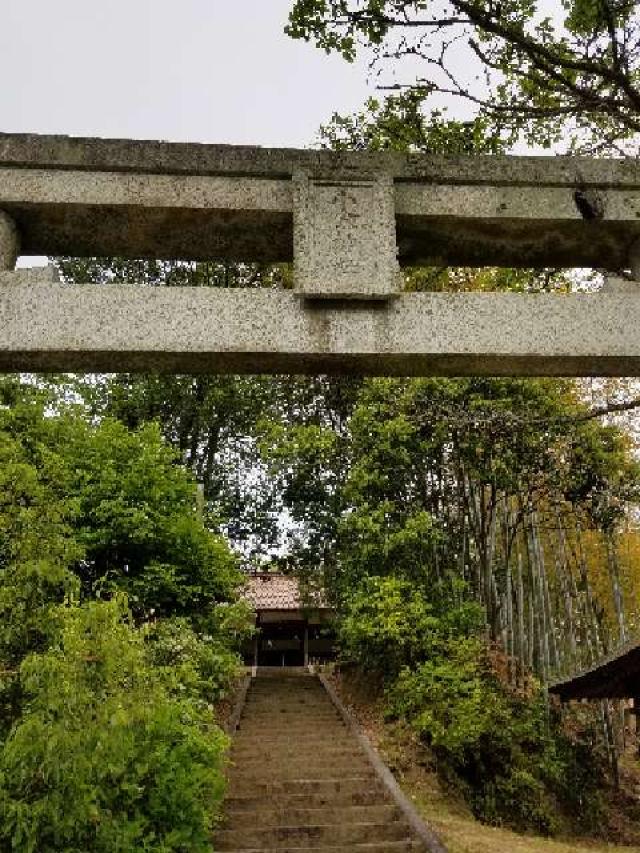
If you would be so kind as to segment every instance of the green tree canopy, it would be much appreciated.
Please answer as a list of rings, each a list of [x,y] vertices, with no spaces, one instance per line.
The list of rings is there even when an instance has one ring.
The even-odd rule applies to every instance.
[[[611,150],[633,138],[640,129],[640,13],[634,0],[560,0],[551,6],[530,0],[442,0],[295,0],[287,30],[292,37],[311,40],[326,51],[337,51],[350,61],[354,59],[359,45],[374,51],[385,88],[411,88],[452,101],[464,101],[494,126],[497,134],[513,140],[522,135],[530,142],[546,145],[568,138],[593,150]],[[393,82],[385,83],[384,70],[393,66]]]

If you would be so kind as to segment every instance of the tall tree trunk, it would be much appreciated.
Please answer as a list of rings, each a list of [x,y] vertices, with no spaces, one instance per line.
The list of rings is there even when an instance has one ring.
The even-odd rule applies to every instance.
[[[565,636],[568,646],[568,666],[564,666],[564,672],[575,670],[577,663],[577,653],[574,608],[572,593],[572,576],[570,564],[568,560],[564,525],[558,502],[556,502],[554,508],[557,527],[557,548],[556,571],[561,587],[564,604],[564,608],[566,620]]]
[[[612,594],[618,630],[618,639],[621,645],[627,640],[627,634],[622,590],[621,586],[616,544],[614,530],[608,529],[605,533],[605,544],[607,556],[607,562],[612,588]]]

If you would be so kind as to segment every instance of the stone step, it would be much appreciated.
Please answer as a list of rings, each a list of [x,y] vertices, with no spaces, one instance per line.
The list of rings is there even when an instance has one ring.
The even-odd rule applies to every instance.
[[[294,667],[292,666],[279,667],[271,666],[261,666],[257,668],[257,680],[267,677],[274,677],[278,679],[295,678],[306,678],[316,680],[317,676],[310,672],[308,668],[301,666]]]
[[[243,762],[247,765],[270,763],[309,766],[313,766],[318,763],[350,766],[350,762],[358,763],[363,761],[368,764],[368,760],[364,752],[351,745],[347,750],[330,748],[317,750],[307,749],[296,750],[294,745],[290,744],[288,748],[283,747],[278,749],[261,749],[260,746],[253,750],[246,746],[240,751],[233,750],[229,757],[233,763]]]
[[[267,758],[273,757],[316,756],[320,754],[330,757],[364,756],[364,753],[356,742],[338,741],[334,738],[319,742],[302,742],[298,749],[293,738],[284,739],[279,743],[270,742],[266,743],[256,739],[245,738],[234,743],[230,754],[234,757],[250,759],[256,756],[261,756]]]
[[[264,828],[248,826],[242,829],[223,829],[216,832],[215,843],[218,850],[230,850],[254,847],[263,848],[287,846],[305,848],[314,848],[333,843],[346,845],[410,840],[410,830],[404,822],[393,821],[386,823],[366,823],[288,826]]]
[[[259,687],[263,687],[272,683],[274,684],[274,689],[282,689],[285,687],[297,687],[301,688],[308,687],[316,689],[322,686],[317,676],[310,676],[306,678],[292,677],[281,677],[279,678],[271,676],[264,678],[258,677],[252,679],[252,685]]]
[[[261,770],[247,769],[241,766],[231,768],[233,780],[246,785],[253,783],[257,784],[271,780],[275,782],[304,781],[339,780],[347,778],[349,774],[355,774],[359,777],[365,779],[375,778],[373,768],[359,763],[357,766],[341,767],[337,768],[331,765],[318,765],[308,768],[298,766],[289,768],[280,766],[266,767]]]
[[[304,714],[305,719],[312,719],[329,718],[342,719],[333,706],[320,707],[312,706],[306,707],[298,705],[292,705],[274,704],[270,706],[260,703],[247,704],[243,710],[242,717],[259,716],[266,718],[274,714],[281,715],[297,715]]]
[[[316,755],[327,751],[333,755],[359,755],[364,754],[357,745],[337,738],[329,738],[323,741],[306,742],[300,746],[300,750],[296,750],[294,738],[282,738],[280,742],[272,741],[262,741],[253,738],[245,737],[236,741],[232,746],[231,755],[235,757],[245,757],[250,758],[255,755],[268,756],[287,756],[293,753],[308,755]]]
[[[241,716],[240,724],[247,724],[252,723],[262,726],[266,731],[287,726],[297,726],[300,730],[313,731],[315,727],[336,726],[343,728],[343,722],[337,715],[327,714],[310,714],[298,711],[292,712],[281,712],[264,714],[254,711]]]
[[[337,737],[346,735],[346,729],[338,723],[326,723],[310,728],[294,721],[288,724],[284,722],[278,721],[278,725],[272,724],[270,720],[263,723],[254,720],[246,721],[241,720],[238,731],[240,735],[253,736],[259,742],[263,736],[276,739],[287,738],[293,741],[302,740],[311,735],[316,736],[321,735],[323,739],[327,737]]]
[[[297,726],[306,730],[310,733],[315,731],[314,726],[331,725],[345,729],[343,719],[336,714],[320,714],[298,710],[293,711],[261,713],[258,709],[242,715],[239,723],[255,723],[262,726],[266,734],[277,727],[290,726]]]
[[[298,733],[305,732],[309,735],[324,734],[325,729],[331,729],[331,731],[340,731],[348,735],[348,731],[340,718],[326,716],[319,718],[314,715],[309,715],[303,712],[287,714],[257,714],[240,717],[239,725],[259,727],[262,733],[266,738],[274,733],[278,735],[290,729],[295,729]]]
[[[332,753],[351,754],[362,754],[359,745],[337,736],[324,739],[317,739],[301,742],[299,752],[295,746],[296,740],[290,737],[283,737],[277,740],[262,740],[258,738],[238,735],[232,747],[231,754],[235,756],[239,756],[289,754],[293,751],[297,751],[301,754],[317,754],[326,750]]]
[[[343,760],[360,759],[364,757],[363,751],[355,744],[346,742],[342,745],[327,741],[319,748],[317,744],[304,743],[297,747],[295,743],[290,740],[278,745],[267,746],[263,742],[253,745],[249,742],[235,744],[230,753],[231,762],[262,760],[267,761],[281,759],[293,760],[300,759],[305,761],[322,755],[326,759],[339,759]]]
[[[375,792],[377,794],[383,790],[377,777],[366,774],[352,775],[339,778],[327,778],[279,779],[259,780],[243,778],[237,770],[231,774],[227,793],[231,797],[241,796],[264,797],[270,797],[293,794],[298,796],[335,795],[351,796],[360,793],[367,795]]]
[[[238,739],[234,742],[239,747],[246,748],[250,746],[262,747],[267,750],[285,749],[293,746],[297,743],[306,744],[306,733],[284,730],[273,733],[274,736],[263,739],[260,733],[252,729],[238,729],[235,736]],[[339,730],[330,730],[323,732],[321,738],[316,737],[308,741],[309,748],[316,748],[320,751],[330,747],[338,748],[345,743],[344,732]],[[353,741],[349,746],[354,747]]]
[[[297,683],[283,684],[272,680],[261,684],[254,682],[251,685],[251,692],[253,696],[265,697],[269,699],[281,696],[317,696],[322,698],[326,698],[326,694],[323,695],[322,686],[317,683],[312,682],[306,683]]]
[[[275,690],[267,688],[261,689],[251,688],[250,693],[249,700],[272,702],[280,699],[287,700],[315,700],[323,702],[329,701],[327,695],[317,688]]]
[[[423,845],[416,841],[407,840],[382,843],[373,843],[320,846],[313,848],[316,853],[351,853],[351,851],[360,851],[360,853],[414,853],[414,851],[424,851]],[[271,848],[237,848],[233,850],[228,850],[227,853],[298,853],[310,849],[307,847],[278,846]]]
[[[334,718],[339,720],[343,720],[332,707],[319,707],[316,705],[306,705],[302,704],[292,705],[275,705],[270,707],[259,704],[246,705],[242,715],[245,719],[251,716],[258,716],[266,722],[270,718],[276,718],[284,715],[288,718],[298,719],[298,718],[307,720],[317,718]]]
[[[314,693],[322,696],[322,687],[318,682],[311,679],[305,682],[295,680],[278,682],[272,679],[268,679],[261,683],[260,679],[252,681],[251,688],[254,695],[259,693],[270,696],[288,693]]]
[[[271,677],[265,678],[256,677],[251,680],[251,688],[257,690],[262,690],[273,689],[274,691],[285,690],[321,690],[322,686],[318,680],[313,675],[309,678],[275,678]]]
[[[402,814],[398,808],[390,804],[376,803],[376,804],[356,806],[330,805],[323,807],[300,807],[260,808],[249,813],[245,810],[234,811],[228,804],[224,822],[221,828],[228,829],[242,828],[248,824],[258,827],[268,827],[294,825],[306,825],[360,823],[384,823],[401,820]]]
[[[260,726],[264,737],[268,736],[273,732],[279,733],[287,727],[295,727],[306,731],[309,737],[323,732],[323,728],[332,728],[332,730],[340,730],[349,735],[348,730],[340,716],[322,715],[318,715],[305,711],[299,711],[285,714],[275,713],[260,714],[254,711],[252,715],[240,716],[240,724]]]
[[[306,679],[289,678],[278,679],[270,678],[264,679],[256,678],[251,681],[251,686],[253,690],[271,691],[275,693],[291,690],[303,691],[308,690],[318,692],[322,690],[322,686],[318,679],[313,677]]]
[[[271,678],[263,680],[259,678],[251,680],[252,690],[260,691],[270,691],[274,693],[286,692],[287,690],[304,692],[306,690],[321,692],[323,686],[318,679],[313,677],[308,679],[275,679]]]
[[[313,693],[321,696],[323,688],[319,681],[311,679],[304,681],[288,680],[278,681],[273,679],[269,679],[262,682],[258,679],[251,682],[251,690],[254,695],[259,694],[269,696],[273,696],[287,694],[302,694]]]
[[[255,699],[246,702],[244,708],[243,713],[251,711],[265,714],[274,713],[282,711],[292,713],[296,712],[325,714],[328,713],[337,713],[334,706],[323,701],[318,700],[314,698],[307,700],[290,700],[274,702]]]
[[[238,778],[251,778],[257,781],[270,778],[277,779],[297,779],[342,778],[354,774],[365,777],[374,771],[369,763],[363,760],[348,762],[331,762],[320,759],[309,763],[300,762],[276,761],[269,762],[231,763],[231,772]]]
[[[272,683],[261,686],[253,684],[250,691],[252,697],[256,697],[261,699],[272,700],[278,697],[309,698],[316,697],[322,700],[326,700],[327,696],[322,687],[316,684],[283,686]]]
[[[269,733],[268,737],[263,738],[264,728],[251,726],[245,727],[241,726],[236,733],[237,742],[245,746],[251,743],[256,744],[270,744],[272,748],[278,748],[286,744],[304,743],[309,734],[305,729],[298,730],[291,727],[280,727]],[[321,749],[329,743],[343,742],[345,735],[345,729],[327,727],[316,733],[310,743],[317,743]]]
[[[319,762],[338,766],[347,765],[351,762],[356,762],[364,761],[369,763],[365,753],[352,744],[344,749],[338,748],[328,748],[312,749],[302,748],[296,751],[294,743],[290,741],[288,746],[266,748],[259,744],[255,748],[251,748],[246,742],[241,749],[233,749],[229,756],[234,764],[241,762],[249,765],[269,763],[311,766]]]
[[[247,697],[247,707],[252,705],[269,706],[284,704],[312,706],[316,705],[324,707],[334,707],[328,699],[326,695],[318,694],[314,691],[297,694],[290,693],[278,695],[270,695],[266,693],[263,695],[252,693]]]
[[[318,695],[314,693],[307,695],[294,695],[270,696],[250,695],[247,699],[245,707],[272,707],[285,705],[309,708],[334,708],[333,704],[328,701],[326,696]]]
[[[344,721],[338,714],[330,710],[317,710],[294,708],[288,709],[266,710],[258,708],[244,709],[240,722],[255,721],[268,728],[280,724],[297,724],[302,725],[312,732],[311,725],[319,723],[333,723],[344,726]]]
[[[252,680],[231,751],[224,821],[213,838],[215,850],[239,853],[358,853],[412,853],[423,849],[369,760],[316,677],[297,673],[289,675],[278,669]]]
[[[261,810],[312,809],[331,807],[372,806],[385,805],[389,802],[387,793],[383,788],[372,787],[368,790],[358,788],[351,790],[320,790],[313,792],[309,791],[305,794],[289,793],[282,791],[270,791],[267,795],[228,795],[225,800],[225,808],[230,812],[236,813],[257,812]]]
[[[289,729],[270,730],[266,725],[261,728],[259,737],[250,736],[245,729],[238,729],[234,736],[234,744],[257,744],[273,746],[274,748],[291,743],[308,744],[322,748],[327,745],[354,744],[354,739],[344,726],[339,726],[328,731],[320,730],[307,731],[303,739],[292,740]]]

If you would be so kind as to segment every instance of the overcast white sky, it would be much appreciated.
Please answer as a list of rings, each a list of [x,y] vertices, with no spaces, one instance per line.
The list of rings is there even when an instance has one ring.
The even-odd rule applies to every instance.
[[[335,110],[347,113],[360,107],[372,90],[367,88],[365,68],[350,66],[337,56],[327,56],[311,45],[293,41],[282,34],[292,0],[84,0],[0,0],[0,131],[44,133],[245,144],[304,146],[312,143],[320,124]]]

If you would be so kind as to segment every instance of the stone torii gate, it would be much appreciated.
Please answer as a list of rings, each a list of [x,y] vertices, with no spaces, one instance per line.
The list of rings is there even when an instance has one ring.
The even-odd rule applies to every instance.
[[[308,372],[422,375],[640,375],[640,167],[633,161],[564,158],[464,157],[294,150],[0,134],[0,369],[53,371]],[[47,270],[13,270],[18,254],[279,262],[294,261],[294,290],[266,290],[61,284]],[[555,266],[628,270],[627,276],[611,278],[603,292],[589,294],[443,293],[403,293],[401,267],[413,264],[528,267]]]

